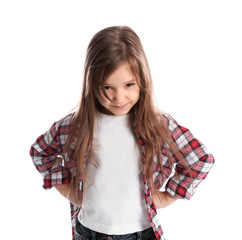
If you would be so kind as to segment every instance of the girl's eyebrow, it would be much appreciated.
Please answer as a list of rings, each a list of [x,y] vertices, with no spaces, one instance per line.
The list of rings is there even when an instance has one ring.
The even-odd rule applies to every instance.
[[[130,80],[122,83],[125,84],[136,82],[136,79],[134,79]],[[113,85],[107,82],[105,82],[104,85]]]
[[[125,84],[133,82],[136,82],[136,79],[132,79],[132,80],[125,82],[124,81]]]

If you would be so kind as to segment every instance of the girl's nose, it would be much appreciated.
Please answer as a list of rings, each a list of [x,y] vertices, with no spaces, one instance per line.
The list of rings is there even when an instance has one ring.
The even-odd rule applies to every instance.
[[[124,99],[124,94],[122,90],[116,90],[113,97],[113,101],[118,104],[122,104]]]

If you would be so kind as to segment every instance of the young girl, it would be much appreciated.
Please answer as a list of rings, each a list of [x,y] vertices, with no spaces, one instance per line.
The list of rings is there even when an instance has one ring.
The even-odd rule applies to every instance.
[[[163,230],[160,225],[156,209],[166,207],[177,199],[190,199],[199,183],[206,177],[214,162],[214,158],[200,141],[195,138],[188,129],[179,125],[171,116],[156,109],[153,103],[152,94],[152,81],[148,62],[139,38],[133,30],[124,26],[117,26],[104,29],[95,35],[90,42],[87,51],[84,72],[84,79],[81,99],[78,109],[52,125],[48,131],[39,137],[31,147],[30,154],[37,169],[44,178],[44,188],[49,189],[54,186],[71,204],[73,239],[160,239],[164,240]],[[165,183],[165,191],[159,191]]]

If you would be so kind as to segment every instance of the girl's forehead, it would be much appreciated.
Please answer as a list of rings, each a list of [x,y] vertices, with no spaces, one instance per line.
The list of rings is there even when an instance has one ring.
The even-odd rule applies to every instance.
[[[131,80],[135,77],[128,64],[123,64],[120,66],[111,73],[106,80],[106,82],[119,80],[123,80],[128,81],[126,80]]]
[[[98,88],[103,87],[105,85],[122,81],[124,82],[135,81],[140,87],[141,78],[139,69],[139,65],[137,61],[135,60],[131,61],[126,61],[122,62],[110,72],[109,73],[110,66],[105,67],[101,72],[101,76],[97,78],[96,77],[97,84],[95,84]]]

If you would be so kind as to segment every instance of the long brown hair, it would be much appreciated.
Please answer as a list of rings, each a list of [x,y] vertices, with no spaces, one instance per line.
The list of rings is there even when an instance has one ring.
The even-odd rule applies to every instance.
[[[85,185],[86,169],[86,161],[90,161],[93,165],[98,166],[93,156],[93,142],[94,122],[97,111],[100,109],[100,86],[102,87],[103,93],[106,97],[104,90],[104,84],[107,78],[123,63],[128,63],[131,71],[133,73],[140,88],[140,98],[130,112],[130,123],[142,140],[145,147],[145,153],[144,176],[151,183],[152,190],[157,191],[152,179],[154,168],[154,158],[156,154],[158,165],[163,174],[162,156],[161,152],[164,145],[173,152],[182,165],[189,169],[183,157],[178,148],[172,140],[169,132],[162,120],[162,115],[156,112],[153,102],[153,91],[152,80],[149,65],[143,47],[139,38],[135,32],[130,28],[126,26],[115,26],[103,29],[94,35],[89,44],[87,50],[84,68],[83,85],[81,99],[77,110],[74,115],[71,125],[65,150],[64,152],[69,152],[74,141],[74,156],[76,172],[72,179],[72,186],[79,187],[79,180],[82,179]]]

